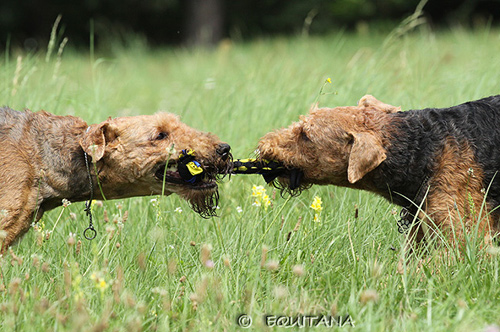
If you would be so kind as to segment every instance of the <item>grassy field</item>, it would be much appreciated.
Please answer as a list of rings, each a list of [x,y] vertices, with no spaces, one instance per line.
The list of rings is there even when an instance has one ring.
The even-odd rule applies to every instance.
[[[450,258],[441,259],[438,251],[408,259],[402,252],[403,237],[396,228],[397,207],[369,193],[332,187],[314,187],[296,198],[281,197],[270,187],[265,187],[271,205],[255,206],[252,185],[265,185],[260,176],[234,176],[221,184],[219,217],[206,220],[191,212],[187,203],[174,196],[138,198],[93,204],[98,238],[88,242],[81,234],[88,224],[81,202],[51,211],[8,253],[0,259],[0,331],[239,331],[252,319],[250,330],[274,330],[266,325],[276,323],[275,316],[319,315],[351,318],[343,328],[325,326],[328,321],[306,330],[409,331],[499,331],[500,313],[499,260],[497,252],[484,253],[471,238],[465,254],[452,249]],[[185,124],[214,133],[231,144],[234,157],[251,157],[259,138],[267,132],[297,120],[318,97],[322,106],[354,105],[363,94],[372,94],[382,101],[408,109],[449,106],[500,92],[500,30],[456,30],[433,33],[424,28],[414,33],[390,37],[379,34],[358,35],[338,32],[325,37],[260,39],[249,43],[224,42],[215,50],[151,49],[139,44],[125,48],[112,45],[106,55],[75,52],[70,44],[58,55],[58,42],[49,57],[45,51],[31,56],[14,50],[0,62],[0,102],[16,109],[46,110],[60,115],[77,115],[94,124],[112,116],[147,114],[162,110],[180,114]],[[322,212],[309,207],[316,195],[322,199]],[[396,273],[400,258],[407,262],[403,273]],[[325,84],[322,95],[317,96],[327,77],[333,82]]]

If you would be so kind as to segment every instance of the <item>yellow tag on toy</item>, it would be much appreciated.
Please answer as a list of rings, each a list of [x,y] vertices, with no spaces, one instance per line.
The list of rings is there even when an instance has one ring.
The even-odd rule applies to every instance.
[[[179,158],[180,158],[190,155],[190,156],[194,156],[194,150],[191,149],[185,150],[186,149],[182,150],[179,156]]]
[[[199,174],[203,172],[203,168],[197,165],[193,162],[190,162],[186,164],[186,166],[188,169],[190,173],[190,174],[194,176]]]

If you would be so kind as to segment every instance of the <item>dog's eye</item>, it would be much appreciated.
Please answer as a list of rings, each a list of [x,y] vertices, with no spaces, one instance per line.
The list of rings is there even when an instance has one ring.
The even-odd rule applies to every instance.
[[[307,134],[303,131],[301,131],[300,135],[300,139],[306,142],[310,142],[311,141]]]
[[[351,145],[354,143],[354,136],[352,134],[348,134],[347,139],[348,143],[346,144]]]
[[[157,140],[162,140],[168,137],[168,134],[164,132],[160,132],[156,138],[154,139]]]

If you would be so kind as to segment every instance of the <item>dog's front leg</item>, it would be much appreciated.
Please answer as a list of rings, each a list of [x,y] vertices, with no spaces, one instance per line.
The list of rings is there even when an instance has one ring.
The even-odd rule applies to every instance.
[[[27,204],[16,209],[4,209],[0,211],[0,254],[3,254],[6,250],[26,233],[34,222],[38,222],[43,215],[43,211],[39,205]]]

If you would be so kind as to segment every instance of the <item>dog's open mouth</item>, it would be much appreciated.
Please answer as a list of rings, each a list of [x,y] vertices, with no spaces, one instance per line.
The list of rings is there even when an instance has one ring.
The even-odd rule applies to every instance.
[[[205,189],[217,189],[217,181],[222,178],[230,172],[231,163],[225,158],[222,165],[210,162],[203,164],[198,160],[196,158],[193,150],[182,150],[177,160],[169,160],[168,163],[163,163],[158,166],[155,171],[155,177],[160,181],[164,181],[167,183],[181,185],[190,189],[198,190]]]
[[[179,189],[174,191],[189,202],[193,210],[205,218],[217,215],[218,202],[219,198],[218,192],[217,179],[222,176],[228,173],[229,165],[225,165],[223,170],[215,164],[209,162],[203,164],[195,158],[194,150],[182,150],[177,160],[170,160],[166,163],[158,165],[154,172],[155,177],[160,181],[168,184],[178,186]]]
[[[211,173],[206,171],[201,165],[194,167],[190,164],[189,167],[182,163],[177,161],[172,160],[165,164],[160,165],[155,172],[155,177],[160,181],[164,181],[167,183],[185,186],[191,189],[212,189],[217,188],[216,177],[211,175]],[[194,175],[190,172],[196,173]]]

